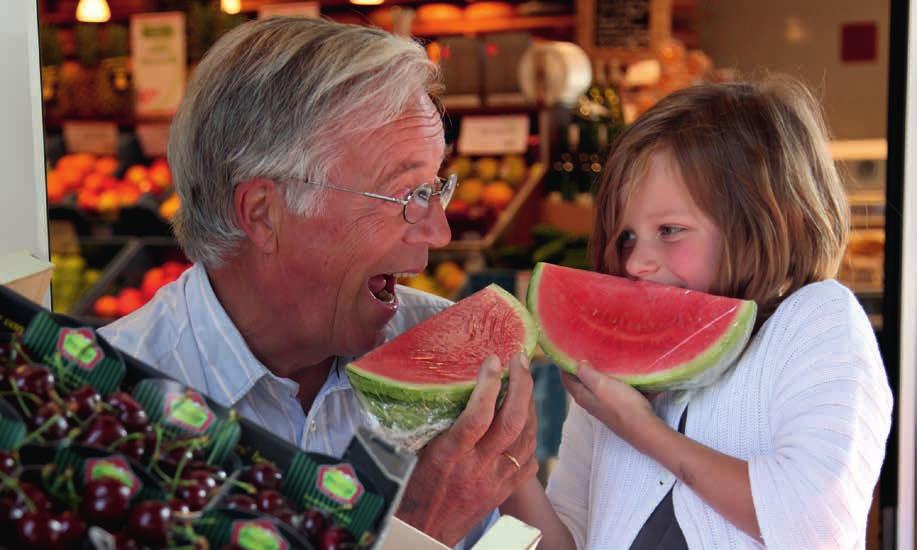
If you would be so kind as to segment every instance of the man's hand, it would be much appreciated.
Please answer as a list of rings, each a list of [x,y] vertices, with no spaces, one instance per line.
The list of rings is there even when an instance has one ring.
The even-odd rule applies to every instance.
[[[399,518],[449,546],[453,546],[466,536],[467,532],[498,506],[523,482],[535,476],[538,466],[534,455],[537,424],[532,392],[533,383],[525,355],[519,354],[509,360],[509,382],[505,399],[499,411],[495,410],[501,383],[501,365],[495,356],[487,357],[479,372],[475,388],[464,411],[450,428],[433,440],[422,450],[397,514]]]

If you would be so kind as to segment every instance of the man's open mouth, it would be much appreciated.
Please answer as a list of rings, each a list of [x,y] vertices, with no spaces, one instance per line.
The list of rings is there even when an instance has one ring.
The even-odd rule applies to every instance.
[[[388,303],[394,302],[395,298],[395,285],[396,279],[393,274],[380,274],[374,276],[369,279],[367,285],[372,295],[381,302]]]

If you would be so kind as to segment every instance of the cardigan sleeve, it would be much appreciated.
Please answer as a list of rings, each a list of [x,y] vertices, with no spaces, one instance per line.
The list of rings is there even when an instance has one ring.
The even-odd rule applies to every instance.
[[[571,402],[567,417],[564,423],[558,455],[558,462],[551,474],[547,487],[547,495],[560,519],[567,527],[578,549],[584,548],[586,543],[591,480],[594,435],[591,417],[576,402]]]
[[[832,281],[810,285],[788,298],[771,320],[775,325],[763,368],[768,369],[762,396],[766,400],[765,432],[772,435],[773,453],[752,458],[748,463],[753,500],[762,536],[769,548],[839,549],[861,545],[865,535],[867,515],[883,459],[891,418],[892,398],[874,334],[864,311],[849,290]]]

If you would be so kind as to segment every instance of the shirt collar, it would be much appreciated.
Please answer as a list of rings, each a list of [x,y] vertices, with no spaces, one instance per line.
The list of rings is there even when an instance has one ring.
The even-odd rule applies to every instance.
[[[189,299],[188,307],[191,329],[202,355],[201,359],[214,375],[206,377],[209,396],[224,406],[231,407],[245,396],[262,377],[271,373],[252,353],[241,334],[227,314],[214,292],[205,269],[201,264],[195,263],[191,270],[187,283]]]
[[[243,337],[227,314],[214,292],[205,269],[198,263],[192,267],[188,282],[190,294],[198,296],[200,300],[197,304],[189,304],[189,314],[192,332],[198,343],[198,348],[208,355],[203,358],[215,374],[207,380],[209,396],[224,406],[231,407],[244,398],[261,378],[266,377],[290,389],[293,396],[298,393],[299,385],[294,380],[275,375],[254,356]],[[351,384],[343,369],[355,357],[336,357],[317,399],[335,391],[351,389]]]

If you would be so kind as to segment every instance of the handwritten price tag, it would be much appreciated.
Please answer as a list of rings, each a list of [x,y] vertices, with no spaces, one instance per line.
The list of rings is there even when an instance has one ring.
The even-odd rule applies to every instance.
[[[522,153],[526,151],[530,125],[530,121],[528,115],[504,115],[502,116],[467,116],[462,118],[460,132],[457,145],[458,153],[466,155],[492,155]]]

